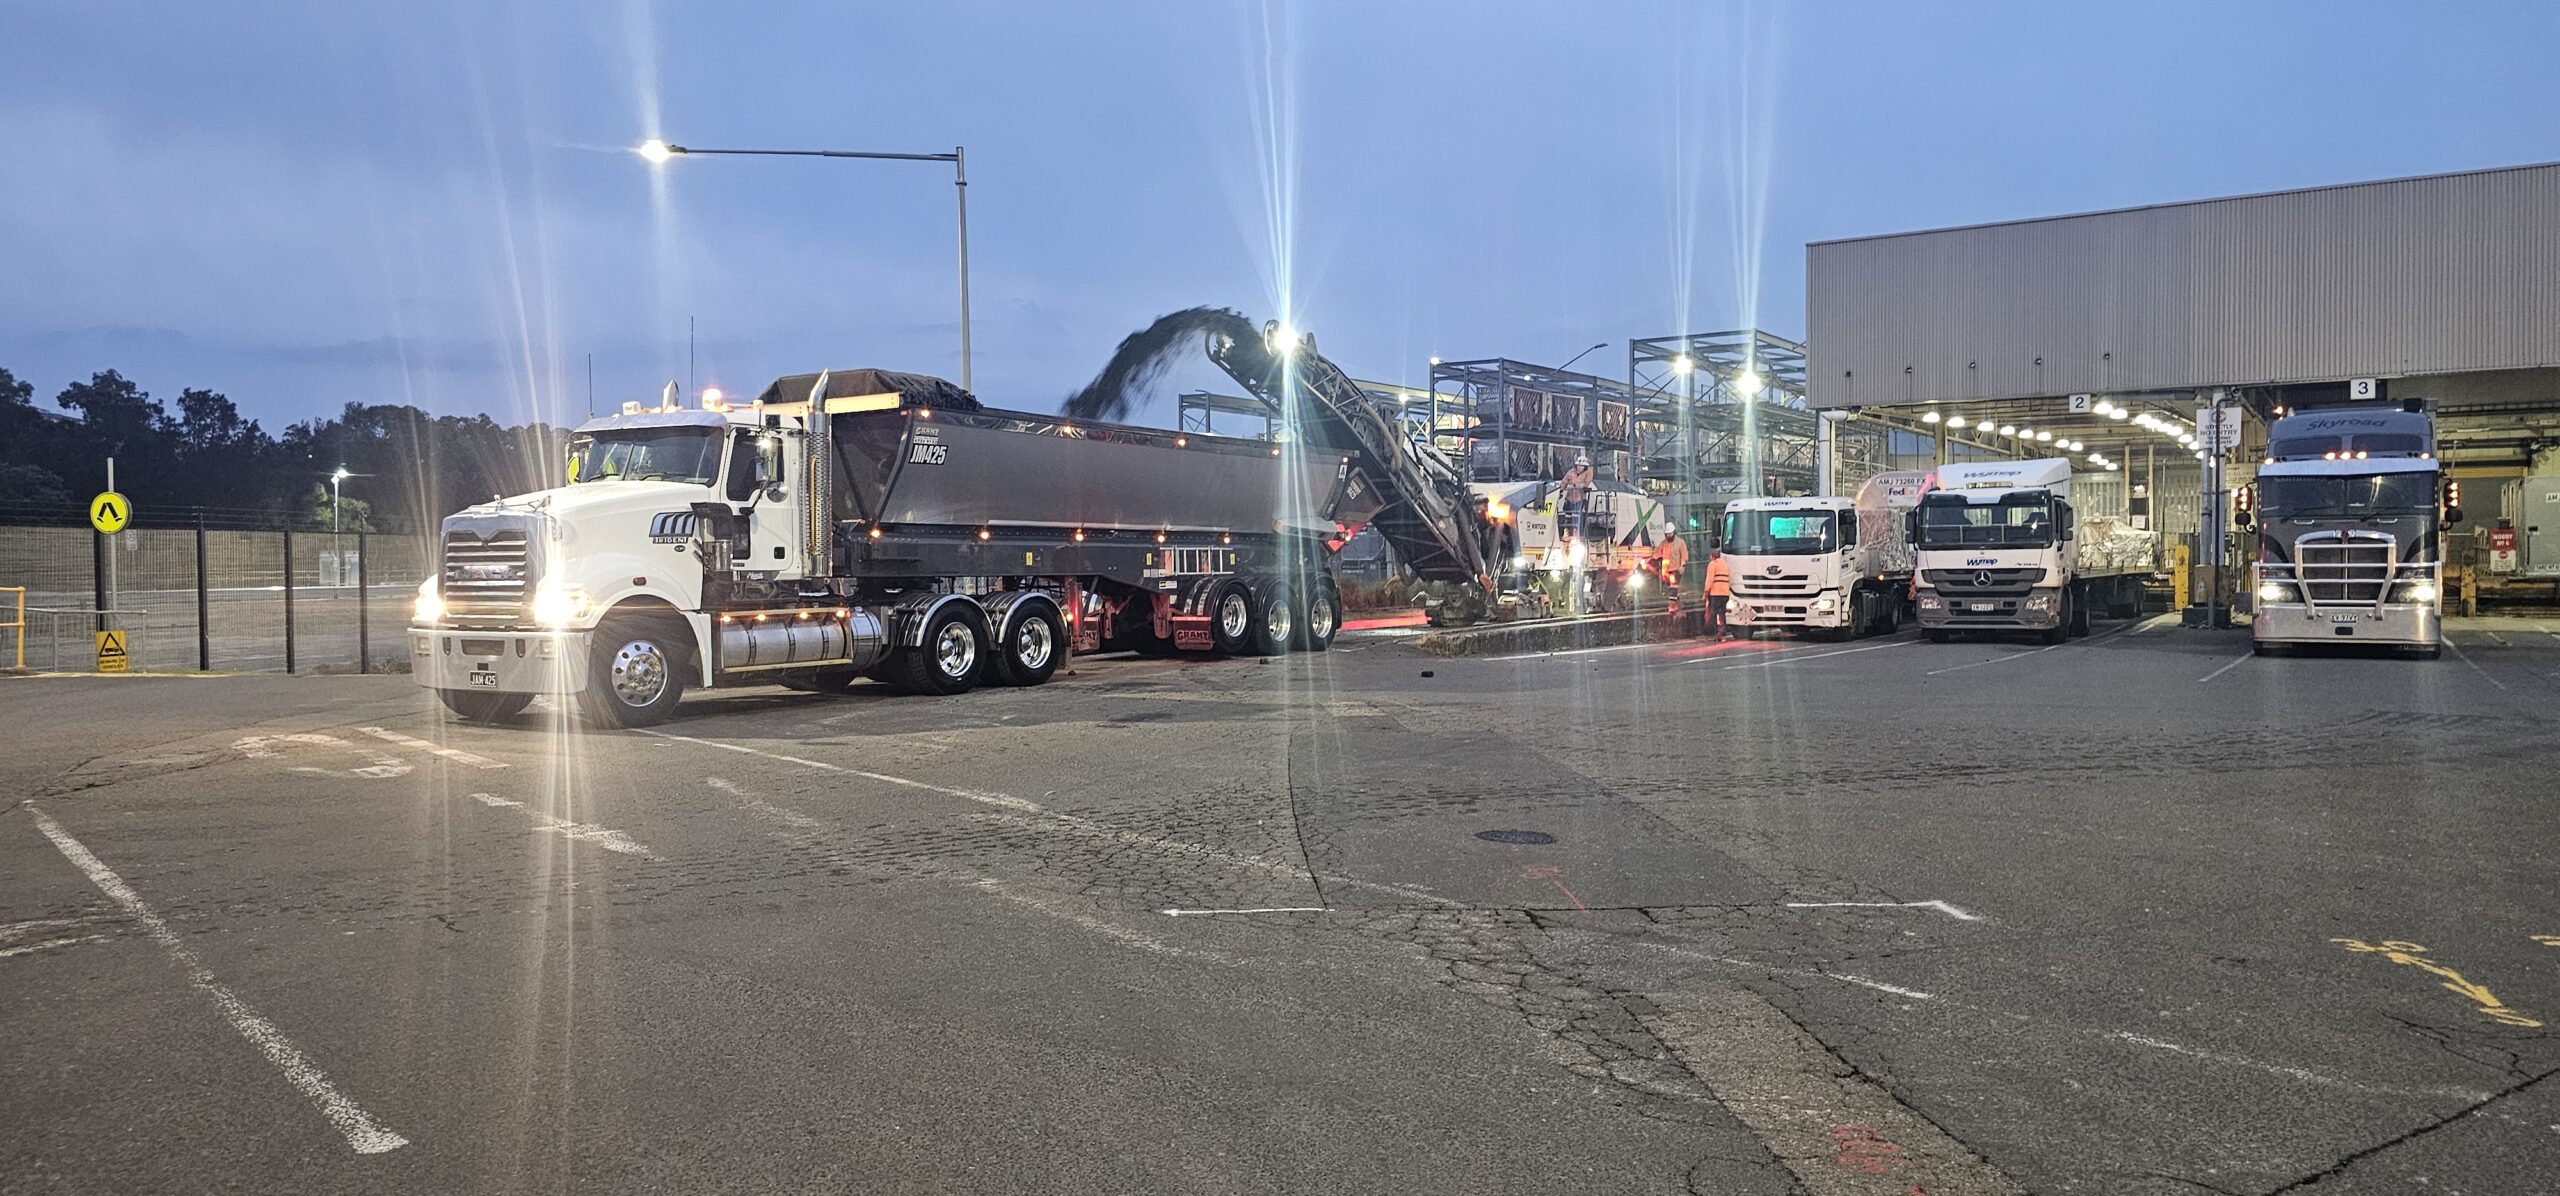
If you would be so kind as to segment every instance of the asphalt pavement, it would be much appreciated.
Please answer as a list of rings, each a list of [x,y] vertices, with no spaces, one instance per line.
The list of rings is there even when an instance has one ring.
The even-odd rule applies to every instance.
[[[1267,661],[1083,659],[1047,687],[936,698],[750,690],[704,695],[652,732],[590,732],[537,708],[510,727],[452,725],[405,676],[0,678],[0,1191],[1531,1193],[2545,1193],[2560,1187],[2560,815],[2552,811],[2560,620],[2457,620],[2443,660],[2250,656],[2246,634],[2116,622],[2072,643],[1700,641],[1452,660],[1413,653],[1394,628],[1350,636],[1332,653]]]

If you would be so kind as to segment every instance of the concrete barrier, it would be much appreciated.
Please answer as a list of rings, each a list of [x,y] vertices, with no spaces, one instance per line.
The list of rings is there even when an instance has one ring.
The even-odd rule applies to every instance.
[[[1410,645],[1423,652],[1442,657],[1495,655],[1617,645],[1645,641],[1664,641],[1697,636],[1703,632],[1703,612],[1691,608],[1676,615],[1661,611],[1628,614],[1546,619],[1435,630],[1412,638]]]

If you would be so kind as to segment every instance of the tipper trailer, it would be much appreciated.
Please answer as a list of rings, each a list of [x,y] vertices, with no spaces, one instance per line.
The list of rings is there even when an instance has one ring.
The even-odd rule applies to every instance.
[[[2269,425],[2267,454],[2256,475],[2253,643],[2258,654],[2278,653],[2294,645],[2344,643],[2388,645],[2431,658],[2441,653],[2442,530],[2463,516],[2445,503],[2431,413],[2419,409],[2339,409],[2309,411],[2278,418]]]
[[[1731,576],[1730,625],[1743,629],[1774,628],[1821,632],[1850,638],[1897,628],[1907,616],[1914,557],[1905,520],[1927,486],[1928,474],[1890,471],[1868,478],[1856,495],[1737,499],[1725,506],[1721,542]]]
[[[2128,555],[2092,521],[2081,519],[2070,502],[2071,463],[2066,458],[1940,465],[1908,520],[1915,551],[1915,605],[1920,624],[1930,640],[1944,642],[1963,631],[2036,632],[2048,644],[2087,633],[2093,611],[2126,618],[2140,611],[2153,562]]]
[[[992,409],[943,379],[873,369],[782,377],[750,405],[680,409],[672,398],[588,422],[572,435],[569,485],[471,507],[444,520],[434,576],[421,586],[410,640],[415,678],[462,718],[509,718],[538,695],[574,696],[593,722],[638,726],[668,718],[688,688],[770,683],[837,691],[867,677],[911,690],[952,695],[986,682],[1039,685],[1074,651],[1277,653],[1328,648],[1343,617],[1333,554],[1360,527],[1373,524],[1435,589],[1434,620],[1481,617],[1491,609],[1493,526],[1476,512],[1453,465],[1406,437],[1307,339],[1218,310],[1206,332],[1207,355],[1280,415],[1302,440],[1283,444]]]

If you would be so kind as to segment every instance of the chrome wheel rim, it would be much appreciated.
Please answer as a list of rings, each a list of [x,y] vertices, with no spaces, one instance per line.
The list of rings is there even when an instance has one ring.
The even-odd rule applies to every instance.
[[[1037,617],[1023,619],[1014,638],[1014,653],[1017,663],[1025,669],[1036,670],[1047,666],[1054,648],[1054,643],[1048,620]]]
[[[1243,639],[1250,625],[1250,605],[1245,595],[1240,591],[1231,591],[1223,599],[1219,608],[1219,623],[1221,634],[1231,642]]]
[[[1270,639],[1276,643],[1288,642],[1293,630],[1293,617],[1287,601],[1273,601],[1266,610],[1265,617]]]
[[[956,679],[968,675],[974,666],[977,649],[975,637],[965,623],[954,621],[943,628],[936,640],[935,650],[938,667],[945,676]]]
[[[627,705],[635,707],[647,706],[660,698],[666,690],[670,672],[665,652],[652,640],[631,640],[617,650],[611,668],[611,684],[616,697]]]
[[[1310,608],[1310,637],[1319,640],[1329,639],[1334,633],[1334,604],[1328,599],[1320,595]]]

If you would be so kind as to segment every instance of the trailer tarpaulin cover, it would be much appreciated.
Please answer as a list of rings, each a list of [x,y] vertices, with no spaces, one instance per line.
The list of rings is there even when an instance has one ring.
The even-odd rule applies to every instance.
[[[891,393],[900,394],[908,403],[955,411],[977,411],[983,406],[974,395],[948,380],[926,375],[875,369],[853,369],[830,371],[827,399]],[[769,385],[757,398],[760,403],[783,403],[807,401],[819,374],[786,375]]]

